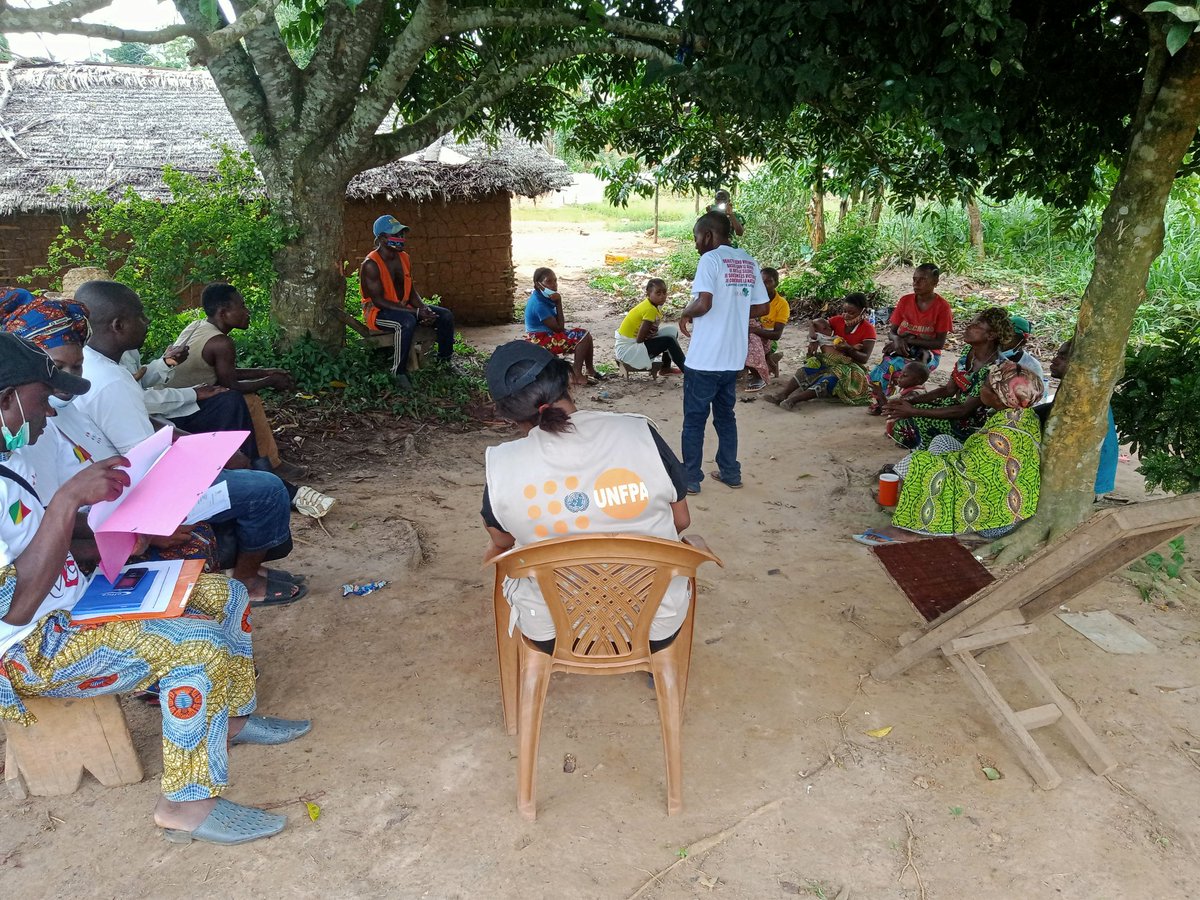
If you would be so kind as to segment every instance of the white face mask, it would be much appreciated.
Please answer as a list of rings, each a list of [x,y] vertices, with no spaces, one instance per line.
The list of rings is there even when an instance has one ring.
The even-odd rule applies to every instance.
[[[61,410],[70,406],[74,398],[73,396],[65,399],[53,394],[47,399],[49,403],[53,408]]]
[[[11,432],[6,424],[0,423],[0,435],[4,439],[6,451],[10,452],[21,449],[29,444],[30,432],[30,425],[24,414],[22,405],[18,393],[14,393],[22,419],[22,424],[15,433]]]

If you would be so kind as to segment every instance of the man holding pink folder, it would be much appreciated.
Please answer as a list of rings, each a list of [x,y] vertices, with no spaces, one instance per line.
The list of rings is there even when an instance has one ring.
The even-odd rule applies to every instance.
[[[302,736],[312,728],[309,721],[255,716],[255,678],[247,592],[240,583],[218,576],[200,576],[180,618],[117,621],[83,627],[71,623],[70,611],[88,586],[69,549],[79,508],[116,500],[129,485],[126,460],[116,455],[86,466],[62,484],[46,507],[23,476],[7,466],[11,453],[38,441],[54,413],[50,396],[87,395],[90,382],[61,370],[40,348],[9,333],[0,333],[0,612],[0,718],[31,725],[34,720],[22,701],[33,697],[76,698],[134,690],[158,679],[162,690],[163,762],[162,792],[153,818],[172,842],[242,843],[276,834],[286,826],[286,817],[233,803],[220,797],[228,781],[228,745],[241,743],[282,744]]]

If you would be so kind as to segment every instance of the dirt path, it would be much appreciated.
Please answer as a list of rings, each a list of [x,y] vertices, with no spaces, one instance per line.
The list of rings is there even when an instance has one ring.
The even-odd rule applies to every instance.
[[[704,572],[685,730],[685,810],[667,819],[655,699],[644,677],[553,680],[539,753],[538,822],[526,825],[515,812],[515,740],[505,736],[500,720],[488,573],[478,566],[484,540],[477,513],[483,481],[483,448],[512,436],[505,430],[454,435],[423,429],[409,443],[381,432],[359,447],[323,447],[329,465],[315,481],[341,499],[326,525],[299,530],[294,569],[310,572],[313,594],[295,607],[260,612],[254,626],[264,712],[315,717],[315,731],[301,743],[281,748],[235,747],[229,798],[262,805],[314,797],[322,816],[312,823],[298,801],[284,806],[291,827],[278,837],[242,850],[167,845],[149,824],[160,770],[157,713],[133,701],[126,705],[149,777],[137,786],[107,790],[89,781],[72,797],[1,802],[0,865],[5,893],[17,896],[184,898],[236,892],[240,896],[624,898],[688,854],[641,897],[758,897],[999,898],[1191,897],[1200,874],[1200,755],[1200,625],[1194,610],[1146,605],[1129,585],[1112,578],[1072,604],[1074,609],[1112,609],[1160,648],[1150,656],[1109,656],[1051,616],[1034,641],[1035,651],[1123,763],[1110,780],[1094,776],[1053,729],[1042,732],[1065,782],[1053,792],[1038,790],[947,666],[931,659],[886,685],[863,677],[915,618],[852,531],[886,522],[869,495],[874,472],[898,454],[862,410],[820,404],[790,415],[759,401],[737,405],[747,488],[733,493],[710,481],[691,504],[695,526],[727,563]],[[580,405],[648,413],[677,447],[680,418],[680,381],[639,379],[585,392]],[[560,238],[557,260],[568,305],[595,329],[607,359],[616,317],[577,280],[589,255],[614,246],[598,240],[585,254]],[[341,599],[342,582],[389,578],[394,584],[369,597]],[[513,328],[473,330],[467,340],[489,347],[516,334]],[[1122,464],[1118,489],[1136,493],[1138,477]],[[419,528],[427,559],[416,559],[407,520]],[[992,783],[980,771],[986,763],[1005,776]],[[579,760],[575,773],[562,772],[566,752]],[[879,740],[864,733],[890,724],[892,732]],[[521,272],[548,257],[520,259]]]

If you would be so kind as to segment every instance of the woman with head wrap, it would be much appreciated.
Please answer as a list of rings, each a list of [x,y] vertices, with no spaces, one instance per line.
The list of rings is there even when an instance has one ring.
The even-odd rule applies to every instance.
[[[992,411],[983,426],[962,443],[947,434],[933,437],[928,450],[915,450],[894,467],[903,480],[892,522],[894,526],[919,533],[943,535],[973,533],[992,539],[1007,533],[1036,512],[1040,483],[1040,422],[1032,407],[1042,396],[1043,384],[1037,375],[1008,360],[991,366],[978,394],[982,405]]]
[[[1014,332],[1008,313],[1002,308],[994,307],[983,310],[968,323],[963,332],[963,340],[968,346],[955,365],[949,382],[942,387],[907,398],[897,398],[886,402],[885,413],[891,425],[891,437],[900,445],[911,450],[928,448],[935,435],[951,435],[961,442],[979,429],[987,418],[987,412],[980,398],[980,390],[987,376],[988,368],[1001,359],[1000,349],[1013,342]]]

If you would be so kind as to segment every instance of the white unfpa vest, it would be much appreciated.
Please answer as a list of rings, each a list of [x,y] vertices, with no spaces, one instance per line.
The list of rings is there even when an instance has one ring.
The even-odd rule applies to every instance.
[[[486,449],[486,481],[493,514],[519,547],[548,538],[577,534],[632,533],[678,541],[671,508],[676,498],[675,488],[663,464],[646,419],[639,416],[578,410],[570,416],[575,430],[555,436],[535,427],[527,437]],[[513,609],[510,625],[535,641],[554,638],[554,626],[539,590],[532,579],[507,580],[503,590]],[[659,641],[673,635],[684,622],[690,597],[688,578],[672,579],[652,624],[649,637]]]

